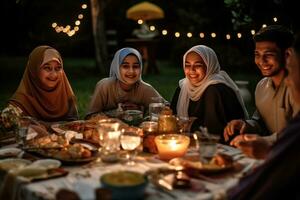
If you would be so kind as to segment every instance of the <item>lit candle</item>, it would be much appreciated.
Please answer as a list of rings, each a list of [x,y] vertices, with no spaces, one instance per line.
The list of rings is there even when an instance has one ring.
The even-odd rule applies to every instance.
[[[154,141],[155,136],[157,135],[158,127],[158,123],[153,121],[146,121],[142,123],[141,126],[143,130],[143,151],[153,153],[157,153],[157,149],[156,145]]]
[[[177,134],[163,134],[165,135],[160,135],[155,137],[155,142],[157,146],[160,159],[165,160],[169,160],[173,158],[180,157],[184,156],[188,148],[190,142],[190,138],[188,136]]]

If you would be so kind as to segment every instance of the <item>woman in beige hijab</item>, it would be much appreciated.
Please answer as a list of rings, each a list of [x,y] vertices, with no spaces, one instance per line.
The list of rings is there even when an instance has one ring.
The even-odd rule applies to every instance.
[[[197,119],[191,124],[191,131],[195,131],[201,126],[207,127],[207,128],[210,133],[217,134],[221,137],[223,136],[223,130],[227,123],[232,119],[244,119],[248,117],[248,115],[241,96],[236,85],[226,72],[222,71],[216,54],[211,48],[203,45],[197,45],[188,50],[183,57],[183,69],[185,74],[185,78],[179,81],[179,85],[175,92],[171,103],[171,107],[176,114],[180,117],[192,117]],[[223,138],[221,138],[221,142],[223,142]]]
[[[30,54],[23,77],[17,90],[9,101],[9,107],[11,107],[18,112],[19,115],[28,116],[44,121],[50,122],[57,121],[73,120],[78,119],[78,114],[75,97],[72,89],[63,68],[63,62],[60,53],[50,46],[38,46]]]

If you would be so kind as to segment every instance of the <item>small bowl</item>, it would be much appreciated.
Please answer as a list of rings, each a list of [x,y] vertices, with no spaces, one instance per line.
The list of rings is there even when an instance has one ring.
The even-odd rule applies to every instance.
[[[146,187],[148,183],[148,181],[147,177],[140,173],[131,171],[117,171],[113,172],[107,173],[101,176],[100,180],[103,188],[108,189],[111,191],[112,197],[113,200],[132,200],[143,199]]]
[[[124,122],[130,125],[137,126],[143,121],[143,112],[139,110],[126,110],[124,113],[123,117],[122,118]]]

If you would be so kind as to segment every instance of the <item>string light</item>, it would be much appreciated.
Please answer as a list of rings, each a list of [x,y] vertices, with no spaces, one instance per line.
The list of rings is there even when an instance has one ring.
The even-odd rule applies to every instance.
[[[151,25],[153,26],[150,26],[150,30],[152,31],[155,31],[156,27],[155,29],[155,26]]]
[[[226,39],[228,40],[232,39],[231,38],[230,34],[226,34]]]
[[[176,38],[180,37],[180,33],[179,32],[175,32],[175,36]]]
[[[251,32],[252,36],[253,35],[255,34],[255,30],[252,29]]]
[[[144,20],[140,19],[136,22],[141,25],[142,23],[143,25],[143,21]]]
[[[187,35],[188,38],[191,38],[192,37],[192,33],[188,32]]]
[[[168,31],[167,33],[167,30],[162,30],[162,34],[165,35],[167,35]]]
[[[58,33],[60,33],[61,32],[66,34],[70,37],[74,35],[78,30],[79,32],[79,25],[81,24],[81,20],[85,17],[84,16],[81,12],[80,14],[78,14],[77,18],[74,23],[75,24],[73,28],[73,30],[71,25],[66,25],[65,27],[60,25],[59,26],[57,22],[53,22],[51,25],[54,30]],[[87,9],[87,4],[82,4],[81,7],[83,10]]]
[[[242,34],[241,33],[237,33],[237,37],[240,38],[242,37]]]
[[[211,35],[212,38],[215,38],[216,37],[216,33],[212,32]]]
[[[202,32],[199,34],[200,38],[204,38],[205,36],[206,35]]]
[[[277,17],[274,17],[273,20],[275,22],[279,21],[278,20]]]

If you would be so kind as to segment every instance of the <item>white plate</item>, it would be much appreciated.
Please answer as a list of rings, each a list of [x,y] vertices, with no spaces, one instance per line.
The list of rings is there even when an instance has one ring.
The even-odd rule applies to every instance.
[[[21,149],[10,147],[12,148],[6,148],[0,149],[0,157],[17,157],[22,151]]]
[[[61,166],[61,162],[59,160],[51,159],[43,159],[35,161],[29,166],[33,166],[42,167],[48,169],[53,169],[57,168]]]
[[[17,169],[22,168],[32,163],[31,161],[23,159],[13,158],[6,158],[8,159],[0,160],[0,166],[2,169],[9,170],[13,170]]]
[[[16,174],[20,176],[22,176],[28,178],[39,178],[46,177],[47,175],[47,169],[43,167],[38,166],[34,166],[30,165],[18,170]]]

